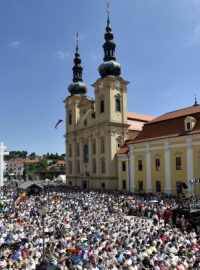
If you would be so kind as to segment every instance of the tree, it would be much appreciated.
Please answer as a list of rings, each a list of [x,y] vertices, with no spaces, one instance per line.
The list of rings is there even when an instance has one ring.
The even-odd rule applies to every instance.
[[[8,156],[5,156],[5,160],[15,159],[18,158],[22,158],[23,159],[27,157],[27,153],[29,152],[22,150],[24,151],[20,151],[18,150],[16,151],[10,151]]]
[[[39,161],[35,164],[33,172],[34,171],[36,173],[42,170],[43,170],[47,169],[48,165],[48,164],[47,160],[44,159]]]
[[[30,159],[35,159],[36,158],[36,154],[37,153],[33,152],[29,155]]]

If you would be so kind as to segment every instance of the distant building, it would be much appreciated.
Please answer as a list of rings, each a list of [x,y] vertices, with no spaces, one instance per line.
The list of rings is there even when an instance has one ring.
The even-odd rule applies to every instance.
[[[30,164],[35,163],[38,161],[27,159],[10,159],[12,160],[7,160],[5,163],[5,172],[4,172],[7,176],[11,175],[16,178],[19,179],[21,179],[23,175],[24,171],[24,165],[26,164]]]
[[[60,175],[66,174],[66,162],[62,160],[57,160],[59,161],[51,162],[52,164],[48,163],[50,164],[46,169],[42,169],[36,173],[35,174],[36,179],[38,176],[39,178],[40,179],[51,179],[51,180],[59,176]]]

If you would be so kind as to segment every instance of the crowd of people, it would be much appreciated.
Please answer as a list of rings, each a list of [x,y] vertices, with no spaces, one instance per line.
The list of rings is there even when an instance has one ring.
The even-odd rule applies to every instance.
[[[135,195],[125,194],[75,190],[69,190],[61,188],[56,190],[47,188],[40,194],[20,197],[20,193],[15,186],[6,186],[1,189],[0,214],[0,270],[33,270],[40,269],[41,262],[45,262],[46,269],[54,270],[58,269],[65,270],[69,269],[108,270],[143,270],[147,269],[164,270],[200,270],[200,234],[195,230],[184,216],[177,217],[177,224],[173,223],[171,211],[177,206],[176,199],[159,198],[158,202]],[[44,220],[44,235],[45,243],[43,251],[43,223],[37,208],[43,203],[49,208]],[[141,213],[139,217],[127,215],[129,210],[135,208]]]

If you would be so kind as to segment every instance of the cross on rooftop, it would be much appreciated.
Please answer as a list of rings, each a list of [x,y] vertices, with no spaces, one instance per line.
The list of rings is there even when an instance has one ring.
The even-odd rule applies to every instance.
[[[0,144],[0,187],[2,187],[4,183],[4,173],[3,175],[4,169],[4,157],[5,155],[9,155],[9,152],[4,151],[6,150],[6,147],[2,141]]]

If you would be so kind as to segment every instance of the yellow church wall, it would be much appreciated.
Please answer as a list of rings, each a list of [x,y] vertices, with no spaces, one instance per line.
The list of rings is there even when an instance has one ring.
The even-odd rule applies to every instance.
[[[129,190],[128,177],[127,169],[126,171],[122,171],[121,176],[121,184],[120,182],[121,186],[121,190],[125,190],[123,188],[122,181],[124,181],[125,179],[126,183],[126,190]]]
[[[181,140],[179,140],[175,139],[175,140],[169,142],[170,145],[172,145],[185,144],[186,142],[186,140],[185,139]]]
[[[200,142],[200,136],[196,137],[193,137],[192,140],[194,142]]]
[[[135,170],[134,169],[135,173],[135,187],[136,191],[139,191],[139,181],[143,181],[143,191],[147,190],[146,189],[146,152],[142,151],[143,152],[136,152],[135,155],[135,164],[131,166],[134,166]],[[142,160],[143,168],[143,170],[141,171],[138,170],[138,160],[142,159],[140,160]]]
[[[139,149],[137,150],[145,148],[147,146],[145,144],[142,144],[138,145],[134,145],[134,149],[136,150]]]
[[[194,178],[196,179],[200,178],[200,145],[194,145],[193,148],[193,153],[194,169]],[[194,190],[196,194],[197,197],[200,198],[200,183],[196,183],[198,184],[194,184]]]
[[[164,143],[156,143],[152,142],[151,144],[150,142],[150,146],[151,148],[158,147],[164,147],[163,144]]]
[[[156,181],[160,181],[161,183],[161,192],[164,192],[165,186],[165,173],[164,154],[164,150],[152,150],[151,153],[151,174],[152,188],[152,192],[155,193],[156,193]],[[158,158],[160,159],[160,170],[156,172],[155,159]]]
[[[186,148],[184,147],[178,147],[174,148],[171,148],[170,152],[170,156],[171,174],[171,181],[172,193],[173,195],[177,195],[176,188],[176,182],[178,181],[183,182],[187,184],[187,172],[186,155]],[[176,156],[181,156],[181,170],[176,170]]]

